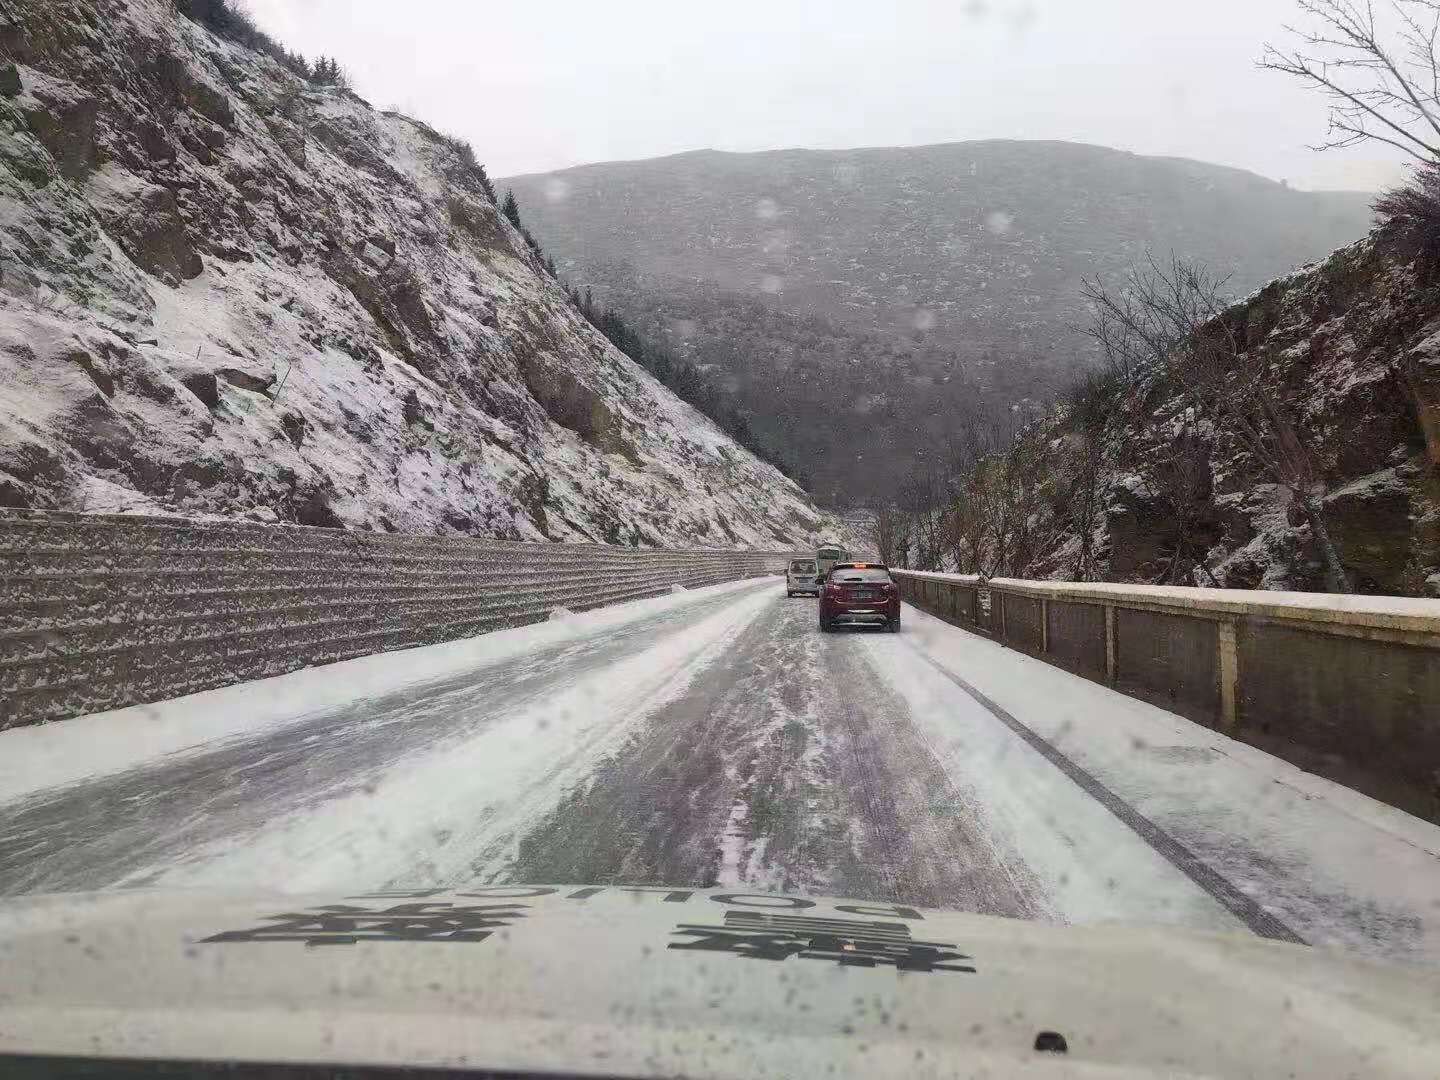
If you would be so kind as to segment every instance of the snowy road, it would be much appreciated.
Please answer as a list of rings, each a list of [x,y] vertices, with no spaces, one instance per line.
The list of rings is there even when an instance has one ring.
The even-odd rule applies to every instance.
[[[1057,921],[1133,921],[1246,932],[1440,964],[1440,829],[1306,774],[1214,732],[909,610],[903,635],[817,632],[813,599],[787,600],[775,578],[661,598],[460,643],[374,657],[173,702],[0,735],[0,895],[127,886],[293,891],[522,881],[730,886],[829,894]]]

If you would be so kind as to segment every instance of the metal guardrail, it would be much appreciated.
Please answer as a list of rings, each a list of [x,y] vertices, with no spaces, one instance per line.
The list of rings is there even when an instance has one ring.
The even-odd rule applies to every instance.
[[[980,578],[893,570],[907,602],[1037,657],[1256,744],[1423,815],[1440,819],[1440,600]]]
[[[161,699],[377,652],[445,641],[544,620],[556,606],[576,611],[664,593],[677,585],[691,588],[781,571],[792,552],[667,551],[376,533],[240,522],[0,510],[0,729]]]

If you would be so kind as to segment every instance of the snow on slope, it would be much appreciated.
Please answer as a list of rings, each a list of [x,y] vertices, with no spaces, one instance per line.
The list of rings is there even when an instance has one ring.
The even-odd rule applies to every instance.
[[[850,532],[818,511],[796,485],[747,453],[614,349],[578,315],[488,196],[472,157],[419,121],[374,110],[349,91],[311,87],[277,65],[176,15],[167,0],[16,0],[4,44],[19,62],[20,94],[0,99],[0,235],[5,257],[0,308],[0,504],[92,511],[234,516],[362,528],[654,545],[797,546]]]

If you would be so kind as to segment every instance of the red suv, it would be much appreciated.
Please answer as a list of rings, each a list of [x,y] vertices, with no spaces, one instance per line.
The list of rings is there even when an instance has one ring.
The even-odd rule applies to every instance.
[[[883,563],[837,563],[825,580],[819,599],[819,629],[827,633],[839,625],[881,626],[892,632],[899,632],[901,625],[899,592]]]

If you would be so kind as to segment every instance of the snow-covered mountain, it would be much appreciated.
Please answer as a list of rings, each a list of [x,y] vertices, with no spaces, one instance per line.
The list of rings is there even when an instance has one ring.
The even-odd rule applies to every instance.
[[[0,505],[243,517],[323,525],[520,538],[731,547],[803,544],[847,529],[818,511],[799,487],[740,448],[615,349],[581,317],[498,210],[469,148],[406,116],[377,111],[346,90],[309,85],[273,60],[220,38],[178,14],[167,0],[10,0],[0,41],[17,66],[0,70]]]

